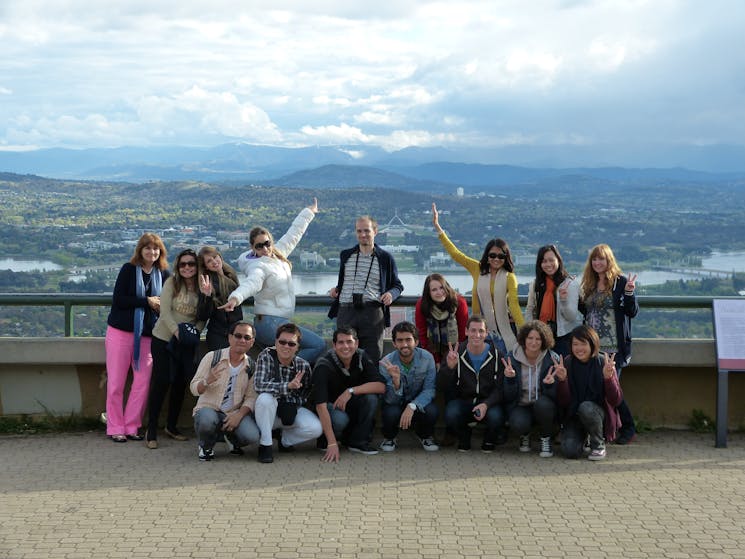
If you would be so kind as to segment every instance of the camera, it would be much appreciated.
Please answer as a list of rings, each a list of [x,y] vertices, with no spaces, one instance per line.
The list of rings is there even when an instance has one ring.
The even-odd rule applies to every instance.
[[[364,308],[363,298],[363,294],[361,293],[353,293],[352,296],[353,305],[355,309],[360,309]]]

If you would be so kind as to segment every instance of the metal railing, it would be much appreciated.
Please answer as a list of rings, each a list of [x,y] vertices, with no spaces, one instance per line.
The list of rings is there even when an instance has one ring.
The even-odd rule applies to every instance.
[[[64,307],[64,337],[74,336],[73,314],[73,308],[77,306],[110,306],[112,298],[112,294],[56,293],[22,293],[16,294],[0,293],[0,307],[7,306],[45,306]],[[640,307],[662,309],[711,309],[713,299],[724,299],[741,300],[745,297],[729,296],[725,297],[705,296],[655,296],[641,295],[637,297]],[[325,295],[299,295],[296,299],[297,308],[326,307],[330,306],[330,298]],[[392,306],[401,307],[414,307],[419,297],[420,296],[403,296],[394,302]],[[524,307],[527,301],[527,296],[519,296],[520,304]],[[253,300],[249,299],[244,302],[244,306],[253,304]],[[470,306],[471,296],[465,296]]]

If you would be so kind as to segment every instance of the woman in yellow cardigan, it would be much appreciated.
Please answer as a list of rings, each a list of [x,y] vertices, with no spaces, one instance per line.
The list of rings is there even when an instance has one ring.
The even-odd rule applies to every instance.
[[[497,238],[488,241],[480,260],[470,258],[460,251],[449,239],[440,225],[436,204],[432,203],[433,225],[443,246],[450,256],[470,273],[473,279],[472,300],[472,314],[481,314],[485,319],[491,336],[497,348],[503,355],[515,348],[517,341],[510,323],[510,314],[518,328],[523,324],[523,317],[519,305],[517,289],[517,279],[514,273],[514,267],[508,245],[504,240]]]

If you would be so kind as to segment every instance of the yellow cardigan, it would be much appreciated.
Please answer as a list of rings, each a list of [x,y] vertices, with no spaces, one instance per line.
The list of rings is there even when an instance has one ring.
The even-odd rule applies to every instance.
[[[443,231],[438,236],[441,243],[452,259],[465,268],[471,275],[473,279],[472,296],[472,310],[473,314],[482,314],[480,307],[477,289],[479,276],[481,275],[479,261],[469,257],[460,251],[450,240]],[[518,329],[524,322],[523,316],[519,304],[517,289],[517,279],[514,273],[508,272],[507,277],[507,297],[510,313]]]

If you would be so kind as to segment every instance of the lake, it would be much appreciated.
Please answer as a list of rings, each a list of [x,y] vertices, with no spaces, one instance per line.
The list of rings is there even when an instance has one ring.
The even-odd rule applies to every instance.
[[[24,260],[12,258],[2,258],[0,261],[0,270],[7,270],[9,269],[14,272],[51,271],[61,270],[63,267],[50,261],[32,260]]]

